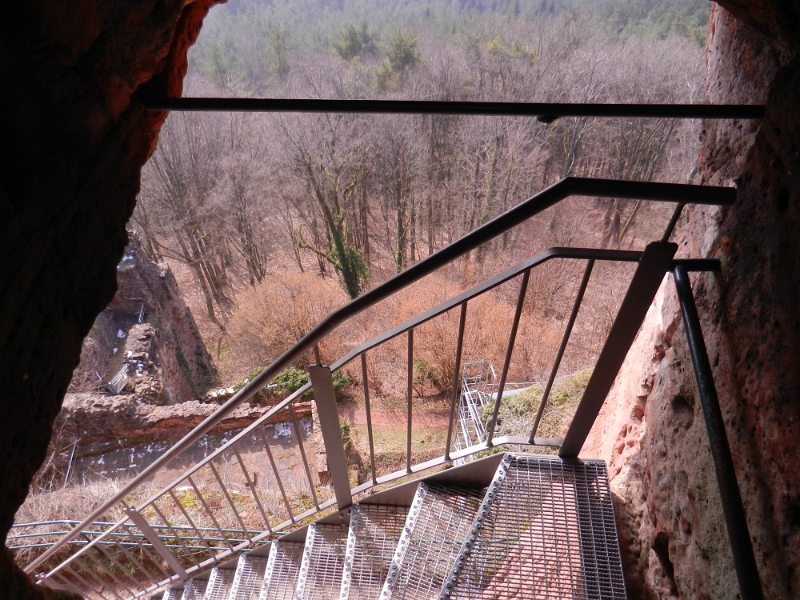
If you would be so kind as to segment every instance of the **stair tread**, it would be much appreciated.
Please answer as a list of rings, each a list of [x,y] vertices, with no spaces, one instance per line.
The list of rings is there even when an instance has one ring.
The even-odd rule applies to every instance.
[[[239,559],[230,595],[230,600],[258,600],[263,581],[267,563],[267,557],[256,557],[248,555],[242,555]]]
[[[345,556],[348,527],[344,525],[328,524],[313,524],[309,526],[296,592],[296,600],[328,600],[338,597],[340,593]]]
[[[483,489],[428,484],[423,482],[419,484],[418,490],[408,516],[403,535],[392,560],[392,567],[381,592],[380,600],[402,600],[436,598],[468,532],[484,494]]]
[[[564,461],[554,457],[527,455],[506,455],[481,506],[470,537],[448,579],[455,582],[451,588],[443,587],[441,598],[452,600],[465,598],[570,599],[577,597],[589,599],[625,599],[625,591],[611,497],[605,463],[598,461]]]
[[[183,594],[184,588],[169,588],[165,590],[163,597],[162,595],[162,600],[180,600]]]
[[[205,593],[208,582],[207,580],[188,580],[185,584],[184,590],[180,600],[202,600]]]
[[[260,595],[258,600],[293,600],[295,596],[295,591],[303,555],[304,544],[300,542],[285,542],[277,541],[272,543],[270,554]]]
[[[235,569],[225,569],[217,567],[213,569],[209,579],[209,583],[203,600],[229,600],[230,592],[232,588],[235,574]]]
[[[409,507],[365,504],[355,504],[352,509],[340,600],[373,600],[379,596],[390,567],[392,558],[403,531]]]

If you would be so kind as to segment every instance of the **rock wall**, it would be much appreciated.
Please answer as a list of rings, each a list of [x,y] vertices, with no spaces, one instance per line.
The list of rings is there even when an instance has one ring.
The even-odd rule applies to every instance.
[[[737,19],[713,4],[707,51],[706,101],[717,103],[767,103],[767,116],[762,123],[705,122],[698,165],[702,183],[738,186],[736,205],[728,209],[690,208],[677,236],[683,256],[712,256],[722,260],[722,273],[692,275],[693,283],[766,598],[796,598],[800,593],[800,462],[800,312],[800,132],[800,57],[796,55],[800,23],[774,25],[768,3],[755,7],[737,3]],[[585,452],[609,461],[630,597],[648,598],[736,598],[738,589],[705,429],[672,279],[667,277],[620,375]],[[791,3],[783,3],[784,14],[793,15]]]
[[[80,443],[82,455],[100,454],[106,450],[129,446],[144,441],[153,442],[168,440],[173,442],[182,438],[214,412],[220,406],[192,400],[171,406],[153,406],[140,401],[136,395],[126,394],[111,397],[80,393],[67,395],[54,427],[62,437],[66,445],[77,439]],[[242,403],[213,430],[218,433],[247,427],[272,408]],[[304,419],[312,416],[312,401],[296,402],[295,415],[299,418]],[[288,422],[291,418],[285,410],[265,421],[269,424]]]
[[[124,226],[131,213],[138,188],[140,168],[152,149],[164,115],[145,112],[133,94],[179,95],[187,53],[213,0],[90,0],[78,3],[59,0],[30,0],[4,5],[0,28],[0,198],[0,376],[3,385],[0,426],[0,530],[3,541],[32,476],[44,458],[50,433],[86,333],[114,294],[116,267],[127,241]],[[712,29],[720,44],[710,47],[709,97],[722,98],[750,86],[755,93],[771,79],[767,116],[744,160],[738,160],[751,135],[745,124],[707,125],[701,167],[704,181],[738,177],[738,205],[726,211],[691,210],[679,240],[723,260],[722,275],[696,277],[696,288],[767,597],[797,598],[800,585],[800,488],[797,471],[800,373],[800,319],[797,284],[800,279],[800,228],[798,208],[800,189],[800,84],[798,6],[797,0],[725,0],[722,4],[765,36],[769,48],[716,9]],[[639,338],[645,351],[640,365],[629,363],[618,386],[631,385],[630,423],[617,423],[610,450],[622,532],[630,541],[628,570],[632,596],[734,597],[733,582],[709,467],[680,324],[667,286],[660,309]],[[55,595],[33,588],[4,552],[0,557],[0,580],[7,598],[42,598]],[[768,69],[770,47],[781,65],[774,77]]]
[[[139,185],[140,168],[152,151],[164,114],[146,112],[132,97],[135,93],[159,96],[180,95],[188,47],[195,40],[204,16],[215,0],[137,0],[133,2],[94,0],[78,3],[61,0],[28,0],[4,4],[0,25],[0,201],[0,380],[3,386],[0,408],[0,537],[4,541],[14,515],[27,493],[29,481],[45,457],[52,426],[81,351],[81,342],[98,314],[114,296],[116,268],[127,242],[125,225],[132,211]],[[0,577],[4,596],[12,598],[44,598],[16,568],[6,552],[0,553]]]
[[[118,291],[107,310],[135,313],[144,307],[146,322],[151,323],[155,330],[155,340],[166,393],[170,403],[182,402],[205,393],[217,380],[217,373],[203,341],[191,312],[185,304],[174,276],[167,264],[155,264],[146,254],[137,233],[129,231],[130,242],[125,251],[125,257],[117,272]]]

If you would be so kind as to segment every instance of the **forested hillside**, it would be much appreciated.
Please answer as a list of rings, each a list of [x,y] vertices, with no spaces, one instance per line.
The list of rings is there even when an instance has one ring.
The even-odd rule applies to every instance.
[[[260,114],[174,114],[170,116],[143,176],[142,190],[132,223],[153,258],[168,260],[184,274],[182,284],[224,377],[237,377],[275,357],[329,310],[405,268],[566,175],[684,182],[691,179],[699,124],[667,120],[566,118],[547,125],[530,118]],[[706,0],[495,1],[373,0],[233,0],[211,12],[193,53],[186,95],[321,98],[396,98],[442,100],[683,103],[701,101],[702,47],[708,12]],[[480,249],[428,286],[428,303],[551,245],[638,247],[658,236],[672,208],[625,200],[572,200]],[[542,285],[555,309],[538,306],[543,324],[554,319],[573,290],[556,270]],[[619,299],[612,290],[597,290],[588,304],[609,323]],[[411,315],[388,307],[381,322]],[[584,360],[597,349],[587,342]]]

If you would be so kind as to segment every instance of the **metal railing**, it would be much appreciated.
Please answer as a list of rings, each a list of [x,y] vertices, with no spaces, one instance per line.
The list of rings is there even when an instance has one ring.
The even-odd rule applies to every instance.
[[[766,108],[762,105],[675,104],[532,103],[514,102],[395,100],[264,98],[205,98],[201,97],[165,98],[137,97],[147,110],[158,111],[284,112],[305,113],[410,114],[535,117],[546,124],[564,117],[639,118],[708,119],[762,119]]]
[[[137,598],[178,580],[186,580],[237,554],[267,542],[273,535],[324,511],[349,506],[355,494],[504,444],[558,446],[563,457],[576,455],[617,372],[661,280],[672,266],[676,245],[665,242],[651,243],[643,252],[593,249],[561,248],[548,249],[429,310],[361,344],[328,367],[319,360],[318,344],[340,324],[568,196],[582,195],[689,203],[728,205],[734,201],[734,189],[671,184],[568,178],[540,193],[335,311],[203,422],[24,569],[29,573],[37,573],[40,579],[96,597]],[[494,436],[532,270],[554,259],[585,262],[582,279],[532,430],[525,436]],[[628,292],[565,439],[537,438],[537,431],[594,267],[597,261],[621,261],[637,264]],[[468,304],[474,299],[513,279],[519,282],[517,301],[497,386],[497,395],[483,442],[458,450],[453,447]],[[451,312],[456,317],[454,371],[446,439],[444,446],[424,453],[412,448],[415,407],[413,399],[414,332],[428,321]],[[401,335],[406,337],[406,444],[403,468],[384,473],[378,467],[368,372],[368,355]],[[191,466],[185,463],[190,450],[240,404],[256,395],[272,378],[314,348],[317,361],[309,370],[311,380],[225,444]],[[352,487],[336,406],[332,374],[353,362],[362,374],[369,449],[369,481]],[[295,413],[296,403],[312,390],[316,403],[328,469],[313,470],[306,448],[308,437]],[[284,442],[267,439],[265,426],[280,411],[288,412],[289,433],[303,464],[287,477],[274,457]],[[91,539],[78,547],[71,544],[92,527]],[[163,478],[172,473],[166,484],[155,485],[153,477]],[[229,533],[232,528],[243,534],[233,540]],[[95,521],[111,523],[98,528]],[[327,476],[331,486],[322,485]],[[137,544],[135,551],[126,541]]]
[[[13,525],[6,541],[8,549],[12,551],[31,550],[51,547],[61,537],[70,533],[70,529],[64,529],[65,525],[73,527],[80,524],[79,520],[58,520],[30,523],[21,523]],[[182,537],[184,541],[202,542],[203,540],[219,542],[242,542],[246,539],[245,532],[235,529],[221,529],[222,533],[232,537],[220,538],[208,537],[202,538],[192,532],[189,536]],[[114,522],[95,522],[91,524],[92,529],[84,529],[81,539],[73,539],[69,544],[81,546],[88,544],[92,539],[105,533],[105,529],[115,526]],[[120,545],[125,547],[152,546],[142,534],[132,534],[116,531],[109,535],[113,538],[121,538]],[[178,544],[173,542],[174,537],[168,533],[158,533],[159,530],[168,530],[167,526],[154,525],[153,528],[166,547],[177,549],[182,547]],[[218,533],[214,528],[199,527],[198,531]],[[179,531],[191,529],[184,526],[172,525],[173,530]],[[207,550],[207,546],[197,545],[188,548],[203,551]],[[101,541],[102,545],[111,545],[113,541]],[[24,532],[17,534],[15,530]],[[52,527],[59,527],[53,531]]]

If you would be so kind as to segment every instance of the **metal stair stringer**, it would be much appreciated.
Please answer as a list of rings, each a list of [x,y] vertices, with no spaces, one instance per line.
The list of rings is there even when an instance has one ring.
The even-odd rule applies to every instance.
[[[483,488],[471,488],[420,482],[406,521],[404,530],[393,557],[391,566],[379,600],[404,600],[428,598],[440,588],[468,532],[484,493]]]

